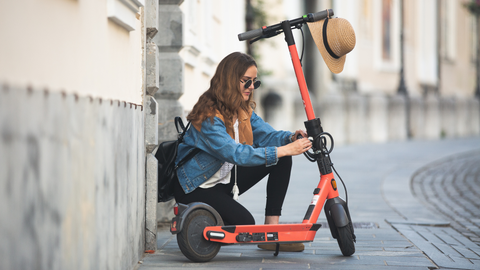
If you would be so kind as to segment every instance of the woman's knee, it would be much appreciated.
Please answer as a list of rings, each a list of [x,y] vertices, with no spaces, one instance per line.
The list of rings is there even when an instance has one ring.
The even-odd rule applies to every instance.
[[[289,164],[290,164],[291,167],[293,161],[292,160],[292,156],[283,156],[285,157],[281,157],[278,161],[278,163]]]
[[[282,157],[278,160],[277,165],[278,166],[282,167],[291,168],[292,166],[293,160],[292,162],[292,157],[290,156],[286,156]]]

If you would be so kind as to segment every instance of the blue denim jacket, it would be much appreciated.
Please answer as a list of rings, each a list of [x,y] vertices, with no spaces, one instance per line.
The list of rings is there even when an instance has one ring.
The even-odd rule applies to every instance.
[[[273,128],[261,118],[253,112],[250,119],[253,135],[253,145],[241,144],[237,144],[227,132],[224,122],[219,117],[214,117],[213,125],[208,118],[201,123],[201,132],[192,126],[185,134],[183,143],[179,144],[176,164],[191,151],[197,148],[202,150],[182,166],[177,169],[177,175],[181,186],[186,194],[190,193],[204,182],[210,178],[218,171],[225,161],[242,166],[255,166],[262,165],[269,166],[276,165],[278,160],[276,147],[285,145],[291,142],[291,137],[294,133],[287,131],[277,131]]]

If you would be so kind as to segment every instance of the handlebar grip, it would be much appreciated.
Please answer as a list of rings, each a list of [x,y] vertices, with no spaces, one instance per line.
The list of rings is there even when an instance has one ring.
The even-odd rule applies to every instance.
[[[328,9],[315,13],[312,14],[314,22],[315,21],[317,21],[322,20],[328,17],[330,17],[334,15],[334,13],[332,9]]]
[[[239,41],[247,40],[261,36],[263,33],[263,29],[261,28],[253,30],[252,30],[242,33],[238,34],[238,37]]]

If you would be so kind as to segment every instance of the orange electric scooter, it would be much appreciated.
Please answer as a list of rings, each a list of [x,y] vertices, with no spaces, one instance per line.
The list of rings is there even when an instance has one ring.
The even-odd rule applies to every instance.
[[[337,240],[341,251],[344,256],[351,256],[355,251],[355,235],[347,204],[339,195],[337,188],[337,184],[332,171],[333,165],[329,155],[333,149],[333,137],[328,133],[324,132],[319,118],[315,118],[299,57],[291,29],[300,29],[305,23],[318,21],[333,15],[333,10],[328,10],[308,14],[296,19],[283,21],[281,23],[242,33],[238,35],[240,41],[245,40],[256,41],[263,38],[270,38],[283,32],[288,45],[308,120],[304,123],[308,134],[312,141],[312,152],[305,152],[305,156],[311,161],[317,163],[321,175],[319,185],[313,190],[313,198],[309,206],[302,223],[294,224],[224,226],[222,219],[215,209],[204,203],[176,204],[174,208],[175,217],[171,220],[171,234],[177,234],[177,242],[183,254],[189,259],[196,262],[206,262],[214,258],[222,245],[233,244],[254,244],[277,243],[274,255],[278,256],[280,243],[312,242],[318,229],[322,226],[316,223],[321,212],[322,206],[324,206],[324,210],[332,236]]]

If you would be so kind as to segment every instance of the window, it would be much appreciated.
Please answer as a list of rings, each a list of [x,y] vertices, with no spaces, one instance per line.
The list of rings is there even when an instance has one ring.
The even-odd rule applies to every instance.
[[[443,0],[441,3],[441,52],[442,58],[453,62],[456,56],[455,50],[456,52],[455,40],[456,42],[455,28],[456,30],[456,11],[457,1]]]
[[[392,16],[391,17],[392,1],[390,0],[382,0],[382,55],[382,59],[387,60],[392,60],[392,46],[391,42]]]
[[[430,87],[435,87],[438,82],[438,37],[437,28],[438,16],[437,12],[438,6],[435,1],[417,1],[415,7],[415,22],[416,20],[415,30],[416,40],[414,49],[416,54],[415,60],[416,64],[416,71],[420,84]]]
[[[373,2],[373,40],[374,44],[373,48],[374,58],[374,65],[377,70],[384,72],[397,72],[400,68],[400,0],[381,0]]]
[[[480,29],[477,29],[478,25],[477,26],[476,18],[473,16],[471,16],[471,34],[472,32],[471,39],[471,59],[472,63],[475,63],[477,56],[477,46],[479,46],[480,44],[477,44],[478,36]]]
[[[146,0],[107,0],[107,13],[108,19],[116,23],[124,28],[128,31],[132,31],[135,30],[136,23],[137,23],[136,19],[136,15],[139,11],[140,7],[144,6]]]

